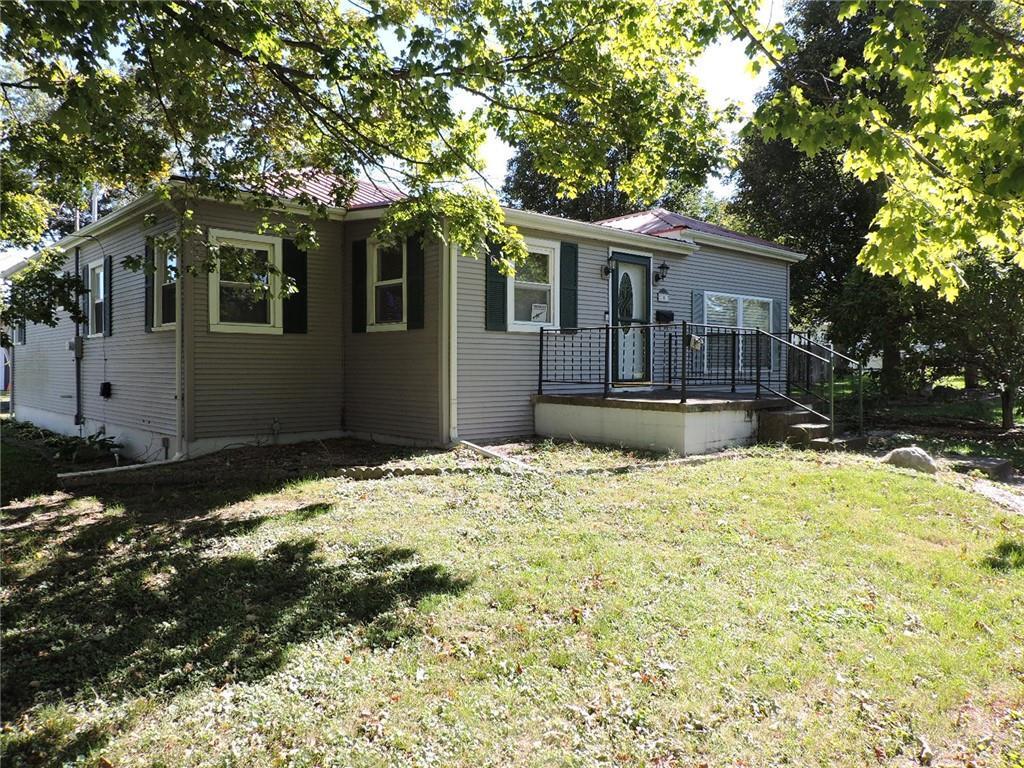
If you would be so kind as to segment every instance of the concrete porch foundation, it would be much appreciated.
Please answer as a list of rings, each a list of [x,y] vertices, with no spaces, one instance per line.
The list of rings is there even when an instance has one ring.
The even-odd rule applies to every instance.
[[[607,398],[597,395],[534,395],[535,433],[543,436],[675,452],[681,455],[709,453],[734,446],[753,444],[757,438],[759,410],[783,408],[785,402],[774,398],[755,399],[752,395],[703,393],[682,403],[677,392],[645,392],[641,393],[618,393]]]

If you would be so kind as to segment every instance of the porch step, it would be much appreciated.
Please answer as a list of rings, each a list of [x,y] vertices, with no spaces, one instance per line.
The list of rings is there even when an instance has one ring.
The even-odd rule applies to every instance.
[[[816,451],[848,451],[859,450],[867,447],[868,441],[867,436],[859,435],[845,435],[831,440],[826,437],[813,438],[807,443],[807,447]]]
[[[789,409],[787,410],[762,410],[758,416],[758,441],[770,443],[775,442],[786,442],[791,435],[791,428],[798,425],[810,423],[814,416],[803,409]]]
[[[830,432],[830,428],[829,424],[820,422],[805,422],[791,425],[787,429],[787,433],[786,442],[791,444],[806,445],[813,439],[822,438],[828,438]]]

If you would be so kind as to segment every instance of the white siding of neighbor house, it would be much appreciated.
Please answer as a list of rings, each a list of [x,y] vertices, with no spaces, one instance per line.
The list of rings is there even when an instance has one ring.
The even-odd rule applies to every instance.
[[[442,322],[440,307],[442,287],[441,270],[442,244],[428,239],[424,244],[424,328],[382,332],[353,333],[351,301],[352,242],[369,237],[377,224],[376,220],[346,222],[343,277],[345,289],[342,293],[344,309],[345,424],[354,433],[385,438],[395,437],[422,443],[437,444],[447,442],[447,435],[443,435],[440,406]]]
[[[317,221],[318,247],[307,253],[307,333],[263,334],[211,332],[208,303],[208,275],[187,276],[188,290],[186,311],[191,327],[185,329],[185,354],[190,408],[189,439],[224,442],[224,438],[272,440],[277,436],[342,432],[344,393],[342,349],[342,223],[334,221]],[[205,202],[198,205],[194,220],[199,226],[256,234],[263,214],[237,205]],[[203,246],[194,244],[188,249],[191,260],[203,255],[195,250]]]
[[[458,374],[458,433],[461,438],[470,440],[501,439],[534,434],[532,395],[536,393],[538,372],[538,334],[485,330],[484,313],[485,262],[465,254],[458,259]],[[664,308],[675,312],[675,321],[691,320],[692,291],[717,291],[770,298],[788,308],[788,265],[781,261],[708,247],[686,257],[652,250],[654,268],[664,260],[670,267],[667,279],[656,287],[669,290],[670,302],[652,304],[652,311]],[[579,245],[578,276],[578,325],[582,327],[607,323],[608,309],[608,278],[601,273],[608,260],[610,241],[586,240],[523,229],[524,236],[575,242]],[[576,392],[599,389],[594,387],[545,385],[545,392],[571,391]],[[615,250],[632,251],[615,246]]]
[[[124,268],[125,258],[143,256],[146,235],[172,226],[170,212],[158,215],[156,224],[147,223],[141,214],[93,238],[80,247],[80,268],[107,255],[112,257],[112,285],[109,292],[113,314],[111,335],[83,339],[82,378],[82,413],[85,423],[81,430],[73,423],[75,412],[75,374],[74,353],[66,348],[75,335],[74,323],[63,313],[57,326],[28,325],[25,346],[15,346],[14,385],[14,409],[16,417],[35,419],[40,425],[69,434],[92,434],[102,428],[110,436],[120,437],[129,455],[141,459],[163,458],[165,450],[161,438],[169,437],[172,450],[176,427],[174,332],[145,332],[145,273]],[[110,381],[113,395],[108,400],[100,397],[100,384]],[[68,251],[67,270],[74,271],[74,249]]]

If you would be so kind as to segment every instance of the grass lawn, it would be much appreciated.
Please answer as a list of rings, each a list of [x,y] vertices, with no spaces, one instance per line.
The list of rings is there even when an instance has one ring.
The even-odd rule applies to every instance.
[[[626,474],[508,476],[495,473],[357,481],[302,477],[276,461],[274,473],[240,452],[197,463],[123,474],[114,481],[9,507],[4,513],[3,764],[114,766],[728,766],[918,764],[924,742],[936,765],[1024,766],[1024,521],[945,481],[882,467],[862,457],[818,456],[779,448],[699,465],[652,467]],[[557,447],[547,446],[541,459],[558,466]],[[446,461],[402,455],[400,461]]]

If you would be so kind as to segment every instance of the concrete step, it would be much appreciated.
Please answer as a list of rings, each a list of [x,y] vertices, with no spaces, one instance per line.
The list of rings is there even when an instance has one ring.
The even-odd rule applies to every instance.
[[[829,424],[818,422],[804,422],[791,425],[787,428],[787,433],[786,442],[797,445],[806,445],[811,439],[820,438],[826,438],[829,436],[830,428]]]
[[[831,440],[826,437],[813,438],[807,443],[807,447],[812,450],[821,451],[846,451],[859,450],[867,447],[867,437],[859,435],[844,435]]]
[[[788,431],[791,426],[808,422],[815,417],[806,411],[799,409],[790,409],[786,410],[763,410],[758,412],[758,442],[784,442],[789,435]]]

